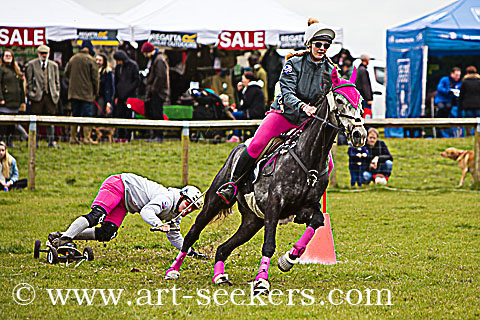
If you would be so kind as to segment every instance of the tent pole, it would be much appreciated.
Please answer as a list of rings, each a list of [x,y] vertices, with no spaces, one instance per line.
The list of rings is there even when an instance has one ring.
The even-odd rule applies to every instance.
[[[422,115],[425,115],[426,110],[426,106],[425,102],[426,98],[426,91],[427,73],[428,67],[427,69],[428,61],[428,45],[424,45],[423,48],[423,58],[422,79]],[[431,116],[433,119],[434,115],[434,108],[433,110],[431,106]],[[436,130],[434,126],[433,131],[434,137],[436,137]]]

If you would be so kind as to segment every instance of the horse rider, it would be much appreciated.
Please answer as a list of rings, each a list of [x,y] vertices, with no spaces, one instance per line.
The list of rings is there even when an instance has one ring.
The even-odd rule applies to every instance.
[[[251,141],[241,154],[236,164],[230,181],[224,184],[217,190],[217,194],[229,205],[234,199],[237,193],[237,180],[254,165],[256,160],[271,139],[296,128],[309,117],[315,113],[317,109],[313,104],[321,98],[325,97],[332,87],[331,74],[335,64],[325,55],[335,37],[334,31],[319,24],[317,20],[310,18],[305,32],[304,43],[307,49],[303,52],[287,55],[287,60],[281,74],[279,81],[281,93],[277,95],[266,116],[260,125]]]

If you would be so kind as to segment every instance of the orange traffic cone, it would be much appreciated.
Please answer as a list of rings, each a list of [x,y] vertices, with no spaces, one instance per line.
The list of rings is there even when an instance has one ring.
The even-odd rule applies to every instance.
[[[329,215],[326,211],[327,205],[326,196],[326,192],[323,196],[324,226],[318,228],[315,233],[313,237],[307,246],[305,251],[300,259],[300,263],[305,264],[311,263],[320,264],[335,264],[337,263],[333,237]]]

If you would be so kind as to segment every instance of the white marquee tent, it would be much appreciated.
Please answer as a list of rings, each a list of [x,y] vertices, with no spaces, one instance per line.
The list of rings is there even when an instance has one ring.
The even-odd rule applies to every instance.
[[[200,1],[194,0],[146,0],[146,1],[120,15],[118,19],[129,24],[131,28],[130,33],[119,32],[119,38],[134,40],[148,40],[151,31],[197,33],[197,42],[201,44],[209,44],[216,43],[220,32],[224,30],[233,31],[252,31],[265,30],[265,43],[269,45],[279,45],[279,34],[288,33],[301,33],[305,31],[308,18],[291,11],[273,0],[243,0],[239,2],[232,0],[204,0]],[[335,42],[343,43],[343,29],[333,26],[329,26],[337,32]],[[321,21],[321,15],[315,16]]]
[[[50,0],[46,1],[30,0],[15,0],[9,2],[0,12],[0,26],[9,27],[46,27],[46,37],[48,40],[59,41],[77,38],[77,29],[117,30],[121,33],[129,32],[128,25],[113,18],[105,17],[82,6],[72,0]]]

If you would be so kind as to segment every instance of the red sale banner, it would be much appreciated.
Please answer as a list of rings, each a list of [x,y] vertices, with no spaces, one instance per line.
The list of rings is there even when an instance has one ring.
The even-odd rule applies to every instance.
[[[34,47],[39,46],[45,44],[45,28],[32,28],[10,27],[0,27],[0,46],[9,46],[30,47]]]
[[[223,31],[219,34],[218,41],[218,48],[228,50],[244,50],[265,49],[265,31]]]

